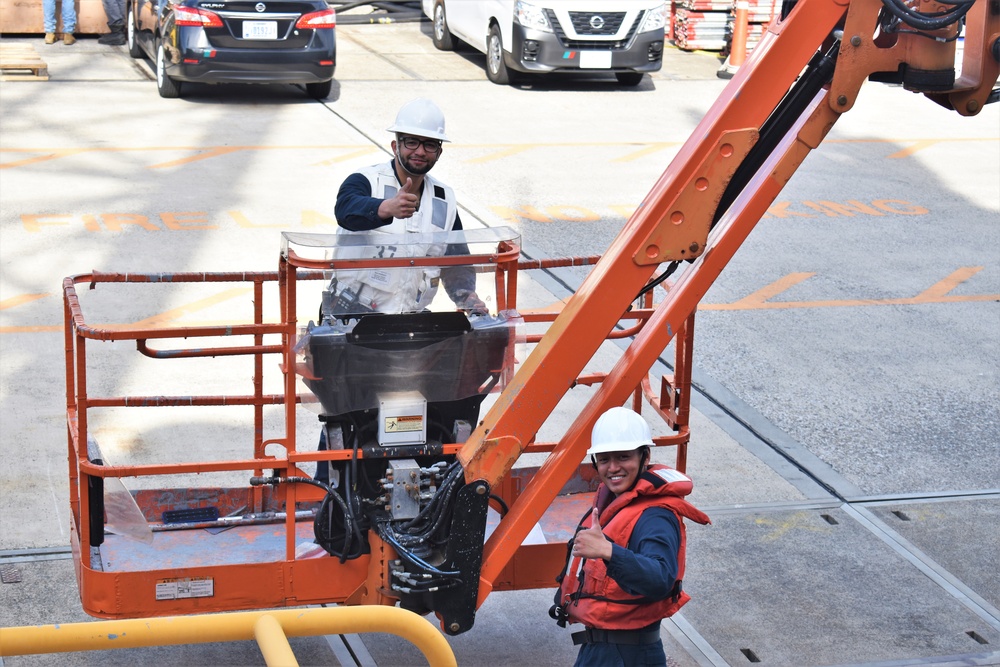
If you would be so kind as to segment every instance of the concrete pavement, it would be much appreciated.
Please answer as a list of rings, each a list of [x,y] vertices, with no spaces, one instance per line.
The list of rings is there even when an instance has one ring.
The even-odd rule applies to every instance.
[[[959,297],[1000,295],[997,231],[1000,127],[995,108],[974,119],[951,118],[914,97],[876,87],[788,188],[787,210],[814,215],[766,219],[713,290],[699,317],[696,410],[688,469],[697,482],[693,500],[713,517],[712,528],[691,528],[686,588],[695,599],[663,631],[676,665],[1000,665],[1000,584],[995,535],[999,532],[996,300],[739,311],[722,307],[789,274],[814,272],[818,280],[790,285],[796,302],[869,301],[917,293],[965,266],[981,267],[955,286]],[[145,63],[85,38],[72,47],[31,42],[50,63],[50,81],[0,85],[0,177],[2,405],[0,409],[0,564],[16,568],[21,582],[0,584],[0,626],[82,620],[68,554],[59,286],[62,276],[91,270],[269,270],[277,264],[277,231],[329,226],[335,187],[352,167],[379,160],[388,139],[383,130],[400,104],[421,94],[433,97],[447,110],[451,135],[439,175],[458,189],[464,220],[517,226],[533,256],[600,253],[722,87],[713,55],[669,51],[667,67],[634,90],[622,90],[605,79],[547,81],[512,89],[486,83],[479,55],[437,53],[420,24],[340,27],[337,84],[330,99],[319,105],[291,86],[194,87],[186,100],[160,100]],[[552,590],[491,594],[470,633],[449,639],[461,664],[568,665],[575,653],[567,635],[546,617]],[[6,658],[3,664],[263,664],[255,645],[245,644]],[[420,665],[415,650],[389,635],[350,638],[357,664]],[[123,459],[171,427],[166,423],[107,423],[100,437]],[[581,276],[571,269],[535,277],[525,291],[525,305],[565,298]],[[294,641],[301,664],[335,664],[343,638]],[[539,439],[564,431],[575,406],[567,403]],[[859,202],[880,213],[830,214],[831,203]],[[115,381],[127,386],[138,378],[126,367]],[[167,298],[163,307],[185,305],[184,293]],[[605,365],[617,352],[610,346],[593,364]],[[876,251],[852,252],[876,236]],[[874,206],[892,199],[896,214]],[[949,251],[933,250],[943,234]],[[962,160],[946,157],[957,144]]]

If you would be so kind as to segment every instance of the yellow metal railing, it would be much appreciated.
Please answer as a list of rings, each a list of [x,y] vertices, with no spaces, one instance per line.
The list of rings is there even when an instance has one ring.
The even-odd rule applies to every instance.
[[[391,633],[409,641],[421,651],[431,667],[457,667],[456,658],[444,635],[428,621],[415,613],[397,607],[381,606],[351,606],[324,608],[303,608],[190,616],[183,616],[0,628],[0,657],[20,655],[101,650],[248,640],[255,638],[268,667],[297,666],[297,661],[286,637],[375,632]]]

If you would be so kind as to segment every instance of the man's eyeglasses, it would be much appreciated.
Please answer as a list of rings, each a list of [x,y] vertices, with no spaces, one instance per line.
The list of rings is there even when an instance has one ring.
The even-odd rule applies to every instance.
[[[422,145],[426,153],[431,154],[436,154],[442,149],[442,142],[430,139],[424,140],[414,137],[408,136],[399,138],[399,141],[406,150],[415,150]]]

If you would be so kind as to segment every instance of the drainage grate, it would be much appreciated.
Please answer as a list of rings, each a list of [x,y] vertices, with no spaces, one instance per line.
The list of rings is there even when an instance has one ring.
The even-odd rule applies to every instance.
[[[966,632],[968,636],[980,644],[989,644],[988,640],[975,631],[970,630]]]
[[[819,515],[830,525],[838,525],[839,523],[834,517],[828,514],[823,514]]]
[[[760,658],[756,654],[754,651],[748,648],[740,649],[741,653],[743,653],[749,662],[753,663],[757,663],[761,662]]]
[[[891,513],[896,516],[899,520],[904,521],[911,521],[910,517],[904,512],[899,510],[896,510]]]
[[[14,565],[3,565],[0,569],[0,581],[5,584],[21,582],[21,575],[19,569]]]

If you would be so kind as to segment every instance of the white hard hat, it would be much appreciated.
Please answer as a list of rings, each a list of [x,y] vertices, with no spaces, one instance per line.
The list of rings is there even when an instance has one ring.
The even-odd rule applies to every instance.
[[[653,446],[650,427],[643,417],[632,410],[624,407],[614,407],[605,412],[596,422],[592,431],[591,446],[587,453],[589,455],[621,451],[630,451],[645,446]]]
[[[443,113],[433,102],[425,98],[419,98],[407,103],[399,110],[394,124],[386,129],[391,132],[441,140],[442,141],[449,141],[445,133],[445,122]]]

